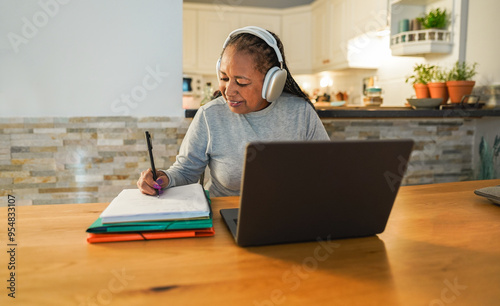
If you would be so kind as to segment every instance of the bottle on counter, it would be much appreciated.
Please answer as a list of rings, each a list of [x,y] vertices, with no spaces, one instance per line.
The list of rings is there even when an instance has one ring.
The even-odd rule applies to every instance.
[[[211,101],[212,99],[212,89],[211,82],[207,82],[204,88],[203,97],[200,103],[201,107],[202,106],[207,103]]]

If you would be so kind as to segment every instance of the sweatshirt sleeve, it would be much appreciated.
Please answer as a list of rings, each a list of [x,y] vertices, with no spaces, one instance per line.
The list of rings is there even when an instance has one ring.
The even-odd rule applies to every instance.
[[[195,183],[199,180],[207,165],[209,160],[208,150],[207,150],[209,142],[209,131],[206,118],[206,114],[203,108],[200,108],[193,119],[181,144],[180,150],[175,162],[168,170],[164,171],[168,177],[170,181],[167,187],[171,187]]]

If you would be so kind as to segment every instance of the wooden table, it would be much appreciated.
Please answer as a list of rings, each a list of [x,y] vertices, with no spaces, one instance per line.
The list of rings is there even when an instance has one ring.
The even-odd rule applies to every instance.
[[[16,207],[15,259],[11,264],[7,244],[7,207],[1,207],[0,225],[2,245],[0,271],[2,283],[0,305],[10,305],[14,300],[8,296],[9,264],[15,265],[15,301],[19,305],[270,305],[498,305],[500,301],[500,208],[473,194],[473,189],[500,184],[500,180],[491,180],[402,187],[399,193],[385,232],[375,237],[246,248],[237,247],[219,215],[219,209],[238,206],[238,197],[213,198],[215,237],[94,244],[87,244],[85,230],[108,204],[81,204]]]

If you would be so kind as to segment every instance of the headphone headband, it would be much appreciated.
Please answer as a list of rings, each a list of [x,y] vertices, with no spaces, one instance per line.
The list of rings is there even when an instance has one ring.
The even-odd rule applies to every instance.
[[[273,35],[272,35],[266,30],[262,28],[255,26],[247,26],[233,31],[229,34],[226,40],[223,45],[223,50],[227,46],[232,36],[242,33],[247,33],[252,34],[260,38],[266,42],[269,46],[273,48],[281,65],[283,66],[283,58],[277,44],[277,42]]]

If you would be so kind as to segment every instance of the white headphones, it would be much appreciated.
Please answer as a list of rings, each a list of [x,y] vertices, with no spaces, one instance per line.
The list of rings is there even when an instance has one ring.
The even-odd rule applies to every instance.
[[[274,49],[280,63],[280,67],[275,66],[269,69],[266,74],[264,79],[262,91],[262,98],[269,102],[273,102],[281,95],[287,78],[287,71],[283,67],[283,58],[277,45],[276,39],[267,30],[254,26],[247,26],[233,31],[229,34],[222,48],[225,49],[231,37],[234,35],[242,33],[247,33],[255,35],[265,41],[268,45]],[[219,58],[217,62],[216,69],[217,76],[219,77],[221,58]]]

